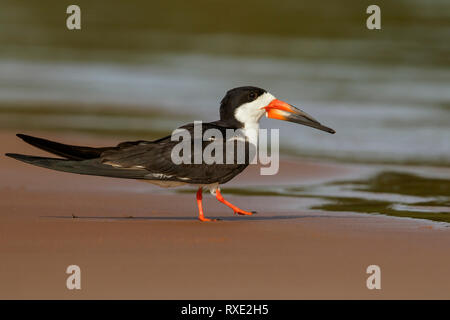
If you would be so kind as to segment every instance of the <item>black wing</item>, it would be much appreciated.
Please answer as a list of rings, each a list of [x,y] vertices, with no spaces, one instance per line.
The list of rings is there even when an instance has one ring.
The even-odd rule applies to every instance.
[[[141,142],[137,144],[118,149],[113,149],[103,152],[100,158],[103,163],[122,168],[129,168],[146,169],[149,173],[146,178],[158,180],[177,181],[196,184],[225,183],[244,170],[248,164],[248,159],[244,159],[243,163],[238,163],[237,159],[236,145],[233,145],[234,153],[234,158],[232,163],[226,165],[226,149],[223,153],[223,157],[221,163],[206,164],[205,162],[198,164],[194,164],[195,151],[194,148],[195,140],[191,138],[191,155],[189,163],[175,164],[172,160],[172,150],[180,141],[172,141],[170,135],[161,139],[150,142]],[[223,137],[226,138],[226,127],[217,125],[213,123],[203,123],[202,128],[203,132],[208,129],[214,129],[219,130]],[[191,137],[194,137],[194,124],[189,124],[180,128],[188,131]],[[202,152],[213,140],[205,141],[201,140]],[[249,149],[248,142],[245,142],[245,151]]]
[[[17,136],[29,144],[46,151],[59,156],[63,157],[67,159],[76,160],[83,160],[99,158],[104,151],[111,150],[118,150],[129,146],[136,145],[145,141],[138,141],[124,142],[115,147],[102,147],[98,148],[82,146],[77,146],[64,144],[44,139],[23,134],[17,134]]]
[[[180,141],[171,141],[171,135],[154,141],[139,140],[121,143],[114,147],[93,148],[89,147],[68,145],[30,136],[19,134],[18,136],[28,143],[41,149],[66,158],[62,159],[48,158],[11,154],[6,155],[21,161],[35,165],[55,170],[83,174],[125,178],[170,181],[176,181],[196,184],[225,183],[244,170],[248,164],[248,158],[242,163],[238,163],[235,151],[234,162],[226,165],[225,158],[222,164],[218,163],[208,164],[204,163],[198,164],[193,164],[194,152],[194,139],[191,140],[191,164],[182,163],[177,165],[171,159],[172,150]],[[213,128],[219,130],[226,138],[226,127],[211,123],[204,123],[202,131]],[[194,124],[189,124],[180,128],[187,130],[193,138]],[[213,141],[202,141],[202,150]],[[245,141],[245,145],[247,152],[249,145]]]

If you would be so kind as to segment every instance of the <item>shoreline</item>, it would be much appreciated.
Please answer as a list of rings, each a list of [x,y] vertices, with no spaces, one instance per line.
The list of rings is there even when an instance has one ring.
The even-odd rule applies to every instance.
[[[351,212],[324,211],[310,208],[322,203],[322,199],[273,196],[248,196],[223,193],[226,199],[244,209],[256,210],[259,214],[249,217],[233,216],[229,209],[205,194],[204,205],[206,217],[219,217],[224,220],[213,223],[202,223],[196,220],[197,211],[194,194],[179,193],[134,181],[68,174],[25,165],[2,155],[7,152],[43,155],[48,154],[25,144],[11,132],[1,131],[0,138],[3,142],[0,148],[0,191],[0,299],[11,299],[232,299],[450,299],[450,280],[446,275],[450,267],[450,230],[447,225],[431,221]],[[272,177],[259,176],[257,168],[249,168],[223,188],[271,185],[312,185],[340,179],[344,180],[371,174],[374,170],[367,166],[288,158],[281,158],[279,175]],[[46,133],[42,136],[68,143],[91,145],[117,143],[109,138],[93,138],[80,135]],[[82,271],[82,291],[68,291],[65,286],[67,265],[78,264]],[[380,265],[382,274],[382,290],[368,290],[365,285],[367,277],[366,267],[373,264]],[[436,167],[436,176],[443,172]]]

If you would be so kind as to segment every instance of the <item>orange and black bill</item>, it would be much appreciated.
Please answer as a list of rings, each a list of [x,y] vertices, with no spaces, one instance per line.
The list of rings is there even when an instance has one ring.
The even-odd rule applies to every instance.
[[[332,129],[323,125],[316,120],[305,112],[289,104],[275,98],[271,103],[264,108],[266,111],[266,116],[269,118],[287,121],[300,124],[311,127],[333,134],[336,132]]]

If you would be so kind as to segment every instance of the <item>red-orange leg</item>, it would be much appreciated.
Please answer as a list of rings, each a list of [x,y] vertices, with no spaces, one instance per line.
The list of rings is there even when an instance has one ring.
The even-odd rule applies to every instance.
[[[233,210],[235,214],[246,215],[251,215],[254,213],[246,211],[245,211],[235,206],[223,198],[223,197],[220,192],[219,188],[217,188],[215,192],[216,192],[216,196],[217,200],[223,203],[232,209],[234,209]]]
[[[202,202],[202,191],[203,191],[202,187],[200,187],[197,192],[196,196],[199,212],[199,214],[198,219],[201,221],[216,221],[215,219],[211,219],[205,218],[203,211]]]

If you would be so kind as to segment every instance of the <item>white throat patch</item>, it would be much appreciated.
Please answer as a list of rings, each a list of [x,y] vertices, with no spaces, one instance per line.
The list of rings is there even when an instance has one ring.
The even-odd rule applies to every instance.
[[[268,105],[271,101],[275,99],[273,95],[267,92],[260,96],[255,100],[251,102],[246,103],[238,107],[235,111],[235,118],[242,123],[243,123],[246,128],[248,125],[257,124],[266,111],[262,108]]]
[[[257,145],[258,137],[259,121],[266,111],[263,108],[276,98],[271,94],[266,92],[253,101],[244,104],[238,107],[235,111],[235,118],[239,121],[245,125],[243,130],[250,143]]]

